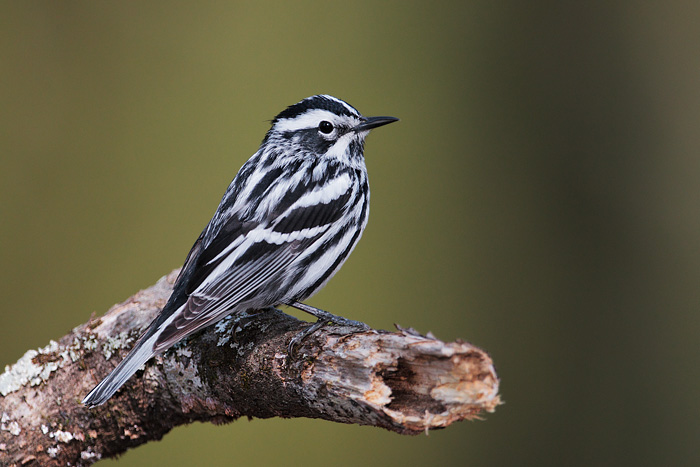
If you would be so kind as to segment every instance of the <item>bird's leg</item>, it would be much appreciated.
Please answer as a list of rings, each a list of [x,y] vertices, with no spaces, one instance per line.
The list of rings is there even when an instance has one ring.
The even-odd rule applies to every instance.
[[[305,338],[314,333],[319,329],[329,323],[356,328],[362,331],[371,329],[367,324],[335,315],[325,311],[296,301],[286,303],[287,305],[313,315],[317,318],[317,322],[299,333],[291,339],[288,348],[289,356],[293,355],[294,347],[301,343]]]
[[[287,303],[287,305],[315,316],[318,320],[324,324],[328,322],[338,325],[359,328],[363,330],[367,330],[370,328],[367,324],[332,314],[328,312],[302,303],[297,301]]]

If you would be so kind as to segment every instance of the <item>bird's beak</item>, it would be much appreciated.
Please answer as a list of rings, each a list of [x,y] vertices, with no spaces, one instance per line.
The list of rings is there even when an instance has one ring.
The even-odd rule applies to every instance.
[[[380,116],[376,117],[364,117],[363,122],[353,128],[353,132],[361,132],[370,130],[399,120],[398,118],[386,116]]]

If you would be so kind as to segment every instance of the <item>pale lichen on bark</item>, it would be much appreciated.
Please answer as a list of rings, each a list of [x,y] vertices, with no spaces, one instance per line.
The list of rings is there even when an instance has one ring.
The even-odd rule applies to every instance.
[[[90,410],[79,404],[83,396],[118,363],[167,300],[177,270],[150,288],[113,307],[107,314],[75,328],[71,333],[41,349],[29,351],[0,376],[0,465],[87,465],[162,436],[175,426],[195,421],[228,422],[240,417],[311,417],[340,422],[379,426],[403,434],[418,434],[493,411],[500,402],[498,391],[499,381],[489,356],[483,351],[462,341],[447,343],[405,328],[395,332],[371,330],[360,333],[330,325],[305,340],[292,359],[287,354],[288,341],[308,324],[275,310],[227,318],[150,361],[106,405]]]

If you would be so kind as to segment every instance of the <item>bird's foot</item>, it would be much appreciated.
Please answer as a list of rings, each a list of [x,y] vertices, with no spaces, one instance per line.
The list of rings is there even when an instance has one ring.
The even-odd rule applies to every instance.
[[[293,307],[317,317],[317,322],[299,333],[291,339],[288,348],[288,355],[293,358],[294,350],[303,340],[317,331],[321,328],[330,323],[335,325],[351,327],[361,331],[366,331],[370,329],[368,325],[359,321],[351,320],[296,301],[288,303],[289,306]]]

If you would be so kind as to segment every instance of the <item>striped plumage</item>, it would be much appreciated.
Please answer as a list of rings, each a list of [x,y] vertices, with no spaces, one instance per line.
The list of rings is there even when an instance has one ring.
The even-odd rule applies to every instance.
[[[83,403],[91,407],[102,404],[114,394],[143,363],[186,337],[232,313],[285,304],[310,308],[299,303],[320,290],[342,265],[357,243],[367,223],[369,211],[369,187],[363,152],[365,138],[370,129],[398,120],[392,117],[365,117],[344,101],[330,96],[318,95],[305,99],[281,112],[274,120],[259,149],[243,166],[226,191],[216,212],[191,249],[168,302],[124,360],[84,398]]]

